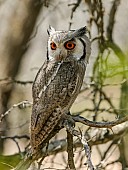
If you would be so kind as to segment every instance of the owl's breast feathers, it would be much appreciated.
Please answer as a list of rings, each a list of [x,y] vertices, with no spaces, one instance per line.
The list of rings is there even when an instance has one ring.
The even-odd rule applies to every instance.
[[[82,84],[85,71],[86,67],[83,61],[79,61],[72,60],[74,61],[66,62],[52,62],[46,61],[39,71],[34,82],[32,92],[33,90],[33,107],[31,119],[31,144],[34,148],[38,146],[46,139],[48,135],[53,129],[60,119],[62,115],[63,114],[69,111],[69,110],[77,96],[80,90]]]

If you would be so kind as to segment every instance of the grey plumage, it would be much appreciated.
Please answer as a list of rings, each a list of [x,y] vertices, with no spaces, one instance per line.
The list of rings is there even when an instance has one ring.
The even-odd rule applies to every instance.
[[[32,93],[33,91],[33,106],[31,118],[31,145],[33,150],[37,150],[38,148],[46,139],[60,120],[63,114],[67,114],[76,98],[79,93],[83,80],[86,68],[86,64],[87,64],[90,53],[90,43],[88,39],[85,34],[87,28],[83,27],[75,31],[56,31],[51,26],[48,31],[49,35],[47,60],[44,63],[37,74],[37,75],[33,84]]]

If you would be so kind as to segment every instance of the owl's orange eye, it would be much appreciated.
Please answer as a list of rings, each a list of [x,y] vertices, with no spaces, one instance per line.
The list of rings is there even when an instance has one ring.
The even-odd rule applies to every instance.
[[[69,41],[67,42],[66,42],[64,46],[65,46],[66,49],[70,50],[74,49],[76,44],[72,43],[74,42]]]
[[[50,45],[51,45],[51,49],[54,50],[56,50],[57,46],[56,45],[53,41]]]

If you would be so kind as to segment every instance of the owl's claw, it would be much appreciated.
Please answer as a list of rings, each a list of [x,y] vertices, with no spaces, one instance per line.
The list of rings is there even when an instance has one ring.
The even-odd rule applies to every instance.
[[[67,114],[63,114],[60,121],[59,126],[64,128],[65,126],[67,130],[67,127],[72,128],[76,127],[75,126],[75,122],[72,117],[70,113],[70,112]]]

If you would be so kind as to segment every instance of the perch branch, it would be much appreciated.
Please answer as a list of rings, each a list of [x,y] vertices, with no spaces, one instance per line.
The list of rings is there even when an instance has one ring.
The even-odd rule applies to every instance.
[[[78,115],[79,116],[75,115],[76,116],[73,115],[72,117],[75,122],[79,122],[86,125],[91,127],[106,128],[110,128],[110,129],[115,126],[125,122],[128,121],[128,116],[126,116],[122,118],[118,119],[114,121],[108,122],[99,122],[91,121],[83,117]]]

